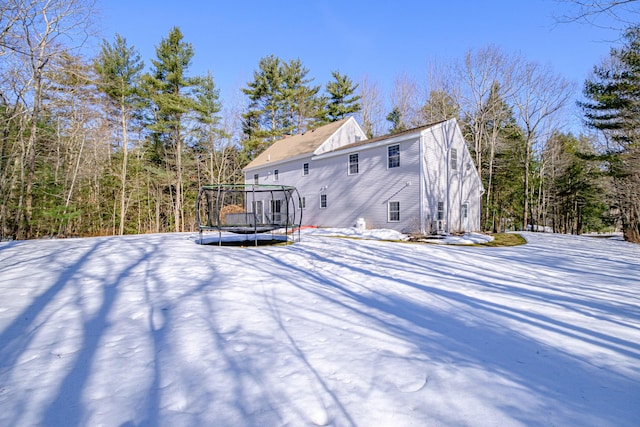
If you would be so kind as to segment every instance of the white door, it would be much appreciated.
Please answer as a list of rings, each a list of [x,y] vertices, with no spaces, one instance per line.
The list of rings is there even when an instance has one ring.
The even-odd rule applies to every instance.
[[[281,200],[272,200],[271,203],[271,211],[272,223],[276,224],[280,224],[281,222]]]
[[[263,201],[255,201],[251,203],[253,204],[253,211],[255,216],[256,222],[261,225],[264,221],[263,216]]]
[[[467,232],[471,231],[469,229],[468,210],[468,203],[464,203],[462,206],[461,212],[463,231]]]

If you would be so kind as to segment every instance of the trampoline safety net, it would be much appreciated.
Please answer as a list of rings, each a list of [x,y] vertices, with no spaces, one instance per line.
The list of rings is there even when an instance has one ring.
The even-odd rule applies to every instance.
[[[292,186],[245,184],[219,184],[202,186],[196,200],[196,218],[201,244],[203,231],[218,231],[219,242],[222,243],[222,232],[227,232],[246,235],[246,240],[254,240],[258,244],[258,234],[270,232],[293,237],[295,231],[299,232],[302,219],[302,211],[300,207],[300,197],[296,188]]]

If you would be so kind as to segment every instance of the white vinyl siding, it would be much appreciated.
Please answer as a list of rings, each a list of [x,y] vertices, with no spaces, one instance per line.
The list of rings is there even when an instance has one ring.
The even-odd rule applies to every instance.
[[[388,228],[403,232],[417,232],[423,226],[425,231],[431,230],[438,215],[438,202],[442,202],[441,220],[446,221],[450,232],[454,232],[464,225],[460,205],[469,200],[467,216],[470,231],[479,230],[480,207],[479,202],[482,189],[474,167],[467,169],[465,164],[473,162],[455,121],[450,121],[422,132],[396,137],[391,136],[389,140],[318,155],[318,153],[272,164],[246,172],[246,182],[251,183],[251,175],[259,173],[263,178],[277,168],[279,172],[279,184],[296,186],[300,199],[305,198],[314,203],[302,202],[304,207],[303,224],[321,227],[354,227],[359,217],[363,218],[368,228]],[[389,201],[399,202],[400,218],[399,222],[389,222]],[[401,166],[389,169],[389,147],[398,146],[391,153],[402,154]],[[457,150],[457,173],[453,173],[446,179],[446,170],[451,168],[449,148]],[[347,175],[350,155],[358,153],[358,175]],[[326,207],[320,208],[320,194],[325,195]],[[305,165],[308,171],[313,167],[313,176],[304,177]],[[451,190],[448,199],[446,192],[447,187]]]

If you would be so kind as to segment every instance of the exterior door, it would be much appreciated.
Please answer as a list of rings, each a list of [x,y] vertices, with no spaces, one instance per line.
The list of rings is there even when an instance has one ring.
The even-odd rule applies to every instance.
[[[252,202],[253,206],[253,210],[256,222],[261,225],[264,221],[263,216],[263,201],[259,200],[261,201],[256,201]]]
[[[464,232],[470,232],[469,228],[468,211],[468,203],[464,203],[462,206],[461,210],[462,224]]]
[[[281,200],[272,200],[271,203],[271,211],[272,223],[276,224],[280,224],[281,222]]]

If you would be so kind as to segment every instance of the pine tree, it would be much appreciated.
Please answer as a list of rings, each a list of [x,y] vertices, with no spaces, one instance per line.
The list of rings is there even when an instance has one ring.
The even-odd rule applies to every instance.
[[[359,103],[361,96],[354,95],[359,85],[354,83],[348,76],[340,74],[339,71],[332,71],[332,75],[334,79],[326,84],[325,89],[329,96],[328,97],[326,111],[327,121],[332,122],[340,120],[348,116],[356,113],[360,111],[361,107]]]
[[[218,115],[221,109],[221,103],[219,97],[219,92],[215,85],[213,76],[209,73],[206,77],[202,78],[195,89],[196,100],[201,105],[197,115],[198,127],[196,131],[198,142],[197,150],[208,154],[209,166],[208,168],[209,176],[208,184],[222,183],[224,174],[219,166],[216,173],[214,166],[221,163],[217,155],[218,154],[217,143],[220,139],[226,136],[220,128],[220,116]]]
[[[170,188],[171,196],[173,200],[174,226],[175,231],[184,231],[183,207],[183,151],[188,128],[193,123],[190,119],[195,113],[203,109],[194,97],[193,88],[199,83],[200,79],[188,77],[187,74],[194,52],[191,44],[183,41],[183,36],[179,28],[174,27],[170,32],[167,38],[162,40],[156,49],[157,59],[151,61],[153,66],[151,73],[144,76],[145,90],[150,99],[152,106],[152,116],[148,126],[152,133],[156,161],[163,163],[175,174],[175,180]],[[171,159],[164,156],[164,152],[173,154]]]
[[[570,134],[555,134],[550,139],[545,149],[544,156],[547,160],[546,175],[554,231],[569,233],[581,234],[586,228],[593,230],[601,227],[604,208],[604,196],[601,184],[601,173],[596,162],[588,160],[593,154],[593,148],[589,140],[585,138],[577,138]]]
[[[319,102],[318,95],[319,87],[310,85],[312,79],[307,78],[308,72],[299,59],[286,62],[273,55],[260,59],[258,70],[254,71],[254,78],[242,91],[249,99],[249,107],[243,115],[243,155],[248,162],[259,154],[274,141],[288,135],[304,132],[315,124],[315,119],[318,114]]]
[[[600,157],[608,165],[608,172],[612,179],[615,191],[615,207],[619,210],[623,233],[626,240],[640,243],[640,157],[640,26],[632,26],[624,34],[625,46],[612,49],[609,60],[601,65],[594,67],[593,78],[585,82],[584,93],[588,100],[580,104],[583,109],[588,126],[601,131],[609,142],[607,149]]]
[[[140,105],[137,87],[141,74],[144,65],[135,49],[127,45],[126,39],[117,34],[113,45],[104,39],[99,54],[94,63],[94,68],[98,76],[97,86],[98,90],[106,95],[109,107],[108,116],[113,111],[120,121],[121,143],[123,157],[120,177],[121,181],[119,235],[124,234],[126,211],[126,204],[129,133],[129,124],[132,119],[132,114]]]
[[[397,133],[403,131],[407,129],[407,127],[405,123],[401,112],[399,107],[395,106],[392,110],[387,116],[386,119],[391,123],[391,127],[388,132],[392,134]]]

